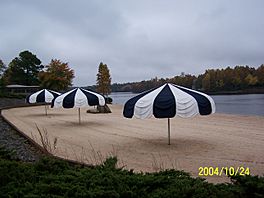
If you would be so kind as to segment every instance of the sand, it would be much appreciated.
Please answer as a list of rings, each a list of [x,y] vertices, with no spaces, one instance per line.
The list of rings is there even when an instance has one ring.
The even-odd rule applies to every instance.
[[[169,168],[173,168],[189,172],[192,176],[197,177],[199,172],[199,167],[219,167],[219,171],[222,167],[240,167],[249,168],[251,174],[256,175],[264,175],[264,117],[258,116],[244,116],[238,115],[216,114],[208,116],[199,116],[189,119],[185,119],[176,117],[171,120],[171,145],[168,145],[167,119],[156,119],[154,118],[142,120],[134,118],[132,119],[127,119],[122,116],[122,106],[118,105],[110,105],[111,114],[96,114],[86,113],[87,108],[81,109],[81,124],[78,124],[78,109],[49,109],[47,117],[44,113],[44,106],[16,108],[2,111],[2,115],[22,131],[41,145],[40,137],[36,127],[37,125],[42,131],[46,130],[52,146],[55,137],[57,141],[56,149],[52,149],[53,154],[64,158],[78,161],[90,164],[97,164],[102,162],[107,156],[114,155],[118,157],[118,166],[127,169],[133,169],[136,171],[151,172]],[[229,180],[222,172],[222,176],[212,176],[204,177],[211,182],[228,182]]]

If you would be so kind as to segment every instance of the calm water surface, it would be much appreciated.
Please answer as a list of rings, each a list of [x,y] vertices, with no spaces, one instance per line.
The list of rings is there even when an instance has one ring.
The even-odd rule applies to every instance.
[[[244,115],[253,115],[264,116],[264,94],[247,94],[243,95],[216,95],[211,97],[215,100],[216,108],[216,112],[219,113],[237,114]],[[113,92],[110,96],[113,100],[113,104],[123,104],[132,97],[138,94],[136,94],[129,92]]]

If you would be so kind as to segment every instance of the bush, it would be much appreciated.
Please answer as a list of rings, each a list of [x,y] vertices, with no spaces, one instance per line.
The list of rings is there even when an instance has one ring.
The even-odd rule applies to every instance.
[[[249,176],[247,175],[243,177],[241,176],[231,176],[231,180],[235,186],[235,192],[241,196],[242,197],[263,197],[264,195],[264,177],[254,176]]]
[[[117,160],[116,156],[109,158],[101,165],[93,167],[85,167],[78,165],[73,165],[62,160],[46,157],[35,163],[27,163],[11,160],[8,154],[0,149],[0,193],[2,197],[86,197],[263,197],[264,178],[255,176],[237,177],[231,177],[232,184],[215,184],[209,183],[200,178],[193,178],[186,172],[174,170],[167,170],[155,173],[134,173],[133,170],[124,170],[116,168]]]
[[[10,160],[14,158],[15,151],[7,151],[3,148],[5,147],[0,146],[0,159],[3,159]]]

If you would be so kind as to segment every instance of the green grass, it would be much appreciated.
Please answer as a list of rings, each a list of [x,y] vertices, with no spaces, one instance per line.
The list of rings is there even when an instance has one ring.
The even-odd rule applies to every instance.
[[[62,160],[44,157],[39,162],[33,163],[27,163],[11,160],[11,154],[0,148],[0,197],[127,197],[125,198],[134,197],[227,197],[264,197],[264,177],[254,177],[250,176],[244,177],[232,177],[233,184],[215,184],[209,183],[199,178],[193,178],[187,173],[182,171],[172,170],[161,171],[157,173],[135,173],[131,170],[129,171],[116,168],[117,159],[114,157],[109,158],[101,165],[93,167],[85,167],[78,165],[72,165]]]

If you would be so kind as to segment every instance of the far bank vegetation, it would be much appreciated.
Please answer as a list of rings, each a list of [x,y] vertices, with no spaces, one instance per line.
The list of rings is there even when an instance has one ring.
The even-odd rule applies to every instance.
[[[140,82],[122,83],[116,83],[112,84],[111,88],[113,92],[127,91],[128,92],[141,92],[161,85],[167,82],[172,83],[194,89],[203,91],[209,93],[234,93],[253,92],[257,93],[259,92],[264,93],[264,63],[257,68],[246,66],[235,66],[234,68],[228,67],[224,69],[207,69],[204,73],[197,76],[189,74],[181,73],[181,75],[175,76],[171,78],[160,78],[156,77],[149,80],[144,80]]]

